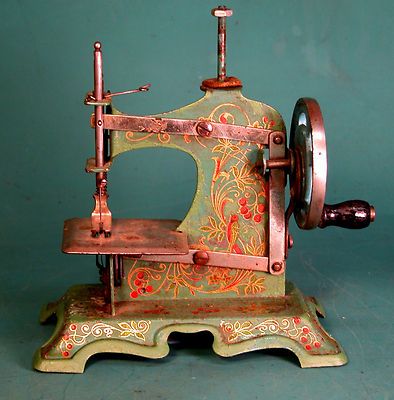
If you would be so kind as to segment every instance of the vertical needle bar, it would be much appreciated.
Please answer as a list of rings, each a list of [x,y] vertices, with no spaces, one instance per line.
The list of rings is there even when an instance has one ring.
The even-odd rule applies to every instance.
[[[96,145],[95,149],[96,167],[103,167],[104,163],[104,148],[103,113],[103,105],[95,105],[95,137]],[[97,41],[94,45],[94,96],[97,101],[103,100],[103,69],[102,60],[101,43]],[[96,175],[103,175],[100,173]]]

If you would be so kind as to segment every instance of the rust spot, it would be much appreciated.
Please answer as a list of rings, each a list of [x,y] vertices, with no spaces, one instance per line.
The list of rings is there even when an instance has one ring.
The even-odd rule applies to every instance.
[[[191,311],[194,315],[202,313],[215,313],[220,312],[220,310],[219,308],[209,307],[199,307],[196,309]]]
[[[143,310],[144,314],[162,315],[166,315],[170,313],[165,307],[160,306],[158,307],[153,309]]]
[[[199,88],[203,91],[205,91],[209,89],[217,89],[222,90],[240,88],[242,87],[242,83],[238,78],[234,77],[227,77],[222,81],[220,81],[216,78],[212,78],[204,80]]]
[[[277,304],[264,304],[258,305],[254,303],[251,303],[253,304],[242,306],[236,307],[235,310],[244,314],[253,313],[259,313],[268,314],[282,311],[284,309],[283,305]]]

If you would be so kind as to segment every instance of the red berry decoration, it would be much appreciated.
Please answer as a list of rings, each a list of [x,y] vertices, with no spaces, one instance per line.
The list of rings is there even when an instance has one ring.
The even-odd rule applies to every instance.
[[[257,211],[262,214],[263,212],[264,214],[265,209],[265,205],[261,203],[259,203],[257,207]]]
[[[261,222],[262,218],[261,215],[258,214],[253,217],[253,218],[256,223],[257,223]]]
[[[219,117],[220,122],[226,124],[227,122],[226,114],[224,113],[222,113]]]
[[[240,206],[245,206],[247,202],[246,198],[240,198],[238,202]]]
[[[62,353],[63,357],[68,357],[69,356],[69,352],[67,351],[63,351]]]
[[[77,328],[75,324],[72,324],[70,327],[71,330],[75,331],[76,329]]]
[[[301,321],[302,320],[298,317],[294,317],[293,320],[295,324],[299,324]]]
[[[135,298],[139,297],[138,296],[138,292],[136,291],[134,291],[130,293],[130,297]]]
[[[263,117],[263,122],[266,123],[268,123],[268,117],[266,116]]]
[[[302,336],[300,340],[301,340],[302,343],[305,343],[309,340],[304,336]]]
[[[137,294],[144,294],[146,290],[145,288],[138,288],[137,292],[139,293]]]
[[[140,280],[136,279],[134,282],[134,285],[137,286],[141,286],[142,282]]]
[[[232,221],[230,222],[234,222],[238,221],[238,216],[236,215],[232,215],[230,219]]]
[[[321,347],[321,343],[319,342],[315,342],[314,345],[316,348],[320,348]]]
[[[67,344],[66,348],[67,346],[67,349],[71,350],[73,347],[74,346],[70,343],[68,344]]]
[[[150,285],[146,287],[146,292],[150,293],[151,292],[153,291],[153,287]]]
[[[250,219],[252,216],[251,212],[249,210],[244,216],[245,219]]]
[[[138,272],[137,275],[138,280],[139,279],[143,279],[144,275],[144,273],[142,272]]]
[[[240,208],[240,210],[241,214],[245,214],[248,213],[249,210],[247,206],[244,206]]]
[[[307,351],[308,349],[308,351],[311,350],[311,347],[308,343],[305,347]]]
[[[306,327],[303,328],[303,333],[308,334],[310,331],[310,329]]]

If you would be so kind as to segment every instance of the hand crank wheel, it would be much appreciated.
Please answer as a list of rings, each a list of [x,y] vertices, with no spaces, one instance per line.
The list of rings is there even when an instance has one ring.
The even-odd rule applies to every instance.
[[[290,149],[294,158],[293,167],[290,176],[290,190],[294,203],[294,215],[298,226],[302,229],[312,229],[317,227],[321,218],[324,205],[326,187],[327,169],[327,162],[325,132],[324,128],[323,119],[319,105],[316,100],[309,98],[300,98],[296,104],[293,113],[290,134]]]

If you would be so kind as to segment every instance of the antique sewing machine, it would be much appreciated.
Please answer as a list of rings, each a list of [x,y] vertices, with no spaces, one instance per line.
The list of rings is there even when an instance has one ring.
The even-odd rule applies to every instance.
[[[171,333],[209,331],[214,337],[213,348],[216,353],[225,357],[260,349],[285,348],[295,353],[302,367],[339,366],[348,361],[341,347],[320,325],[317,315],[323,316],[323,310],[315,298],[305,296],[292,284],[285,280],[286,261],[292,238],[289,232],[289,220],[292,214],[301,230],[334,225],[349,228],[365,228],[375,218],[374,208],[364,201],[354,200],[335,205],[324,205],[327,167],[325,134],[320,107],[314,99],[302,98],[297,101],[291,123],[288,148],[285,125],[279,113],[269,105],[244,98],[240,79],[226,76],[226,20],[233,12],[222,5],[211,11],[218,20],[218,73],[216,78],[204,80],[201,87],[205,95],[196,102],[174,111],[152,116],[136,116],[122,113],[113,106],[113,96],[134,92],[112,93],[104,90],[101,43],[94,43],[94,90],[86,95],[85,104],[95,107],[90,123],[95,132],[95,157],[87,160],[86,171],[96,177],[95,207],[90,217],[65,220],[62,250],[66,253],[95,255],[102,284],[72,286],[61,299],[44,307],[41,313],[41,322],[56,314],[57,324],[54,334],[36,353],[33,366],[40,371],[82,373],[89,356],[102,352],[133,354],[150,358],[164,357],[169,353],[168,338]],[[112,217],[107,201],[108,174],[117,157],[123,153],[146,147],[169,147],[191,154],[198,167],[197,189],[190,210],[183,221],[166,220],[117,219]],[[285,191],[289,176],[290,201],[285,208]],[[148,91],[148,84],[135,91]]]

